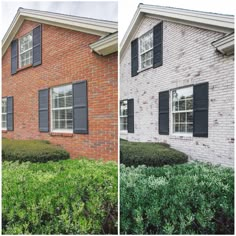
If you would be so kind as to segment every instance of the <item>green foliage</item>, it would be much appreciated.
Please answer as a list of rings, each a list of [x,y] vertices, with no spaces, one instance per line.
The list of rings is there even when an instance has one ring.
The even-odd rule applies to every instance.
[[[2,160],[5,161],[15,161],[24,162],[28,161],[33,162],[40,162],[55,161],[69,159],[69,153],[61,147],[50,144],[50,142],[45,140],[21,140],[3,139],[2,142]]]
[[[106,234],[117,233],[117,185],[118,179],[117,172],[117,164],[112,162],[105,163],[100,161],[82,159],[80,160],[65,160],[56,162],[38,163],[25,162],[21,164],[17,162],[3,162],[2,187],[2,228],[3,234]]]
[[[121,234],[234,234],[234,171],[229,168],[215,166],[208,164],[192,163],[182,165],[159,167],[159,168],[140,166],[138,168],[121,166],[120,191],[121,227]]]
[[[146,143],[132,142],[122,141],[121,139],[120,146],[120,161],[127,166],[134,166],[143,165],[157,167],[168,165],[181,164],[187,162],[188,158],[185,154],[181,152],[174,149],[170,148],[168,144],[158,143]]]

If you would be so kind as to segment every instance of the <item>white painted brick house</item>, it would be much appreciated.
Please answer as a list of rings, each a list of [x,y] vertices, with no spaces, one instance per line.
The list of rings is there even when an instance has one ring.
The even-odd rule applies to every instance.
[[[190,158],[229,166],[233,166],[234,160],[234,17],[227,15],[208,13],[172,8],[140,4],[121,43],[120,76],[120,98],[121,102],[120,121],[120,137],[130,141],[147,142],[165,142],[175,148],[188,154]]]

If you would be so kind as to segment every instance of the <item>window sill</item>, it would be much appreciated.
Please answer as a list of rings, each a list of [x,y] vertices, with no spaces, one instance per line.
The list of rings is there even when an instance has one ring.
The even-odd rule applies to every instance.
[[[73,133],[66,133],[54,132],[50,132],[50,136],[56,136],[69,137],[73,137]]]
[[[138,73],[151,69],[149,68],[153,68],[153,65],[150,66],[146,68],[142,69],[141,69],[137,71]]]
[[[33,64],[32,63],[27,65],[26,65],[23,67],[17,69],[17,72],[21,71],[30,67],[32,67]]]
[[[182,135],[178,134],[180,135],[175,134],[171,134],[173,135],[170,135],[170,139],[174,139],[189,140],[193,140],[193,136],[191,135]]]
[[[124,130],[120,131],[120,134],[128,134],[128,131],[127,130]]]

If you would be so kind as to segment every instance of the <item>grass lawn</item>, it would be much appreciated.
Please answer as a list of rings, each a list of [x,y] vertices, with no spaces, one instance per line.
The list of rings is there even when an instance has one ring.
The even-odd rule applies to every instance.
[[[234,172],[231,168],[227,168],[200,163],[192,163],[190,164],[183,164],[171,166],[155,167],[138,166],[137,168],[121,165],[120,190],[120,194],[121,234],[234,234]]]
[[[113,162],[94,161],[85,159],[77,160],[68,159],[55,162],[50,161],[45,163],[17,162],[3,161],[2,184],[2,233],[5,234],[117,234],[117,209],[118,187],[117,164]]]

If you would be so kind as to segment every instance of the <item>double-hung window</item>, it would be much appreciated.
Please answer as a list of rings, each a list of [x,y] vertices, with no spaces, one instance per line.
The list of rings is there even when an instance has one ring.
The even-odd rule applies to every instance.
[[[182,88],[180,89],[172,90],[172,133],[174,134],[178,134],[183,135],[181,134],[191,135],[193,131],[193,88],[192,86],[190,87]]]
[[[2,98],[2,130],[6,130],[7,128],[7,98]]]
[[[51,128],[52,126],[52,131],[57,132],[72,132],[73,130],[73,117],[72,112],[73,108],[72,101],[72,85],[70,84],[68,85],[61,86],[59,87],[55,87],[51,89],[51,113],[52,121]]]
[[[142,70],[151,67],[153,64],[153,30],[151,30],[149,31],[139,38],[139,49],[140,65],[140,69]]]
[[[123,131],[127,131],[128,125],[128,110],[127,103],[128,101],[126,100],[124,100],[120,102],[120,130]]]
[[[27,65],[33,64],[32,63],[32,43],[33,39],[32,35],[32,31],[30,32],[19,39],[19,68],[21,68]]]

